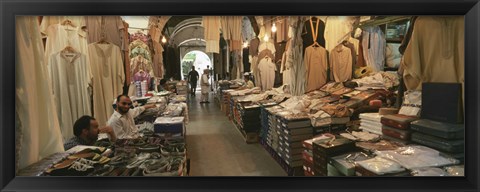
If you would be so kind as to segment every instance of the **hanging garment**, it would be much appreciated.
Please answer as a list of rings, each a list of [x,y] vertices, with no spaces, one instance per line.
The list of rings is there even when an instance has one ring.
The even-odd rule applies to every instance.
[[[81,28],[86,26],[85,16],[43,16],[42,19],[40,26],[40,31],[46,38],[47,34],[46,31],[50,25],[58,24],[66,20],[70,20],[72,24],[76,26],[81,29]]]
[[[122,20],[120,16],[86,16],[86,24],[88,31],[88,43],[94,43],[100,41],[102,38],[102,33],[104,36],[106,41],[118,46],[120,50],[124,50],[128,49],[128,44],[124,44],[123,41],[124,36],[123,34],[125,29]]]
[[[301,35],[303,42],[303,50],[305,53],[305,49],[310,46],[315,42],[317,42],[320,46],[325,47],[325,36],[324,38],[325,30],[325,23],[321,20],[316,17],[311,17],[311,18],[304,22],[303,28],[303,32]],[[316,35],[316,41],[312,40],[314,35]],[[315,34],[313,34],[313,31],[315,31]],[[318,29],[317,27],[318,24]]]
[[[253,56],[252,59],[252,63],[251,67],[252,73],[253,74],[256,87],[261,87],[262,83],[261,85],[260,73],[258,68],[259,60],[257,56]]]
[[[49,26],[46,31],[47,38],[45,48],[44,62],[47,66],[49,76],[51,73],[51,67],[48,65],[51,54],[58,52],[65,48],[65,47],[70,46],[75,49],[75,50],[84,54],[88,53],[81,52],[82,48],[80,44],[80,38],[78,28],[73,27],[66,25],[65,26],[60,24],[55,24]]]
[[[326,18],[325,27],[325,31],[324,35],[325,41],[325,47],[328,52],[329,52],[333,49],[340,43],[344,40],[348,40],[348,38],[352,35],[350,35],[353,30],[353,26],[356,21],[356,17],[350,16],[329,16]]]
[[[153,75],[153,70],[151,62],[146,59],[141,55],[139,55],[131,59],[130,68],[130,75],[133,76],[139,71],[141,70],[145,71],[151,75],[152,77]]]
[[[220,20],[220,16],[203,16],[202,19],[202,25],[204,28],[204,36],[206,43],[206,45],[205,52],[210,53],[219,53],[219,49],[220,31],[221,24]]]
[[[99,125],[105,125],[108,119],[114,111],[112,105],[115,98],[123,92],[124,74],[120,48],[113,44],[100,44],[94,43],[89,45],[89,58],[91,66],[93,78],[93,93],[94,113]]]
[[[262,91],[266,91],[272,89],[274,85],[275,75],[276,67],[272,59],[267,57],[267,58],[260,59],[258,66],[258,69],[260,73],[260,78]]]
[[[123,57],[122,57],[124,62],[125,80],[126,87],[130,86],[129,85],[129,82],[131,82],[131,76],[129,72],[130,70],[130,55],[129,57],[130,50],[128,49],[123,49],[122,52]],[[129,45],[129,35],[128,31],[129,25],[127,22],[123,21],[122,21],[125,30],[123,30],[123,38],[122,45]],[[126,46],[121,46],[124,47]]]
[[[154,48],[154,52],[152,64],[153,71],[154,77],[161,78],[159,79],[163,78],[164,71],[163,60],[163,54],[164,50],[162,45],[161,44],[157,42],[153,42]]]
[[[231,16],[229,21],[232,23],[228,26],[230,26],[231,34],[231,50],[241,51],[242,47],[242,19],[243,21],[242,16]]]
[[[90,67],[87,63],[87,59],[86,55],[79,53],[74,53],[58,52],[51,55],[49,63],[51,70],[52,83],[56,106],[63,138],[68,139],[73,137],[73,123],[82,116],[87,115],[91,115],[90,102],[90,96],[88,89],[92,82],[92,75],[90,72]]]
[[[276,34],[276,41],[277,43],[284,42],[288,40],[288,27],[289,27],[287,18],[283,18],[275,22],[276,24],[277,31]]]
[[[249,41],[256,38],[256,35],[252,26],[252,24],[250,20],[247,16],[243,16],[242,19],[242,39],[248,41]]]
[[[221,19],[221,23],[222,35],[224,39],[228,41],[229,40],[231,39],[231,32],[230,27],[231,23],[229,22],[230,16],[222,16],[220,17]]]
[[[305,91],[308,92],[319,89],[327,82],[327,65],[328,67],[327,53],[324,47],[318,46],[319,47],[310,46],[305,49],[305,53],[304,60],[307,74],[306,76],[307,82]]]
[[[416,20],[410,41],[407,46],[404,53],[404,82],[408,90],[421,90],[422,82],[449,82],[464,83],[464,18],[460,16],[430,17],[426,16],[425,17],[419,16]]]
[[[375,72],[382,71],[384,70],[385,62],[385,51],[386,43],[385,36],[380,27],[376,26],[374,27],[366,27],[363,31],[362,37],[363,55],[367,66],[371,67]]]
[[[130,58],[132,58],[136,57],[140,55],[144,58],[150,62],[152,61],[151,53],[150,53],[149,49],[145,49],[141,47],[136,47],[132,49],[131,48],[129,55],[130,53]]]
[[[242,60],[244,72],[250,72],[251,65],[249,61],[249,52],[248,48],[244,48],[242,51]]]
[[[18,169],[22,169],[52,154],[64,151],[62,135],[60,129],[56,107],[52,95],[52,89],[46,65],[43,60],[44,54],[43,44],[38,23],[37,17],[33,16],[16,16],[15,35],[16,41],[15,52],[16,56],[15,65],[15,109],[18,113],[22,139],[19,146],[20,150]]]
[[[352,77],[352,55],[351,49],[350,49],[342,44],[341,44],[336,47],[330,53],[330,61],[331,69],[335,82],[344,82],[351,79]]]
[[[303,61],[304,57],[303,52],[303,41],[301,36],[304,22],[301,21],[303,17],[290,17],[290,29],[292,36],[291,50],[289,54],[287,54],[287,61],[286,66],[292,66],[291,75],[292,84],[291,89],[291,94],[295,96],[301,95],[305,93],[306,75],[306,70],[305,65]]]

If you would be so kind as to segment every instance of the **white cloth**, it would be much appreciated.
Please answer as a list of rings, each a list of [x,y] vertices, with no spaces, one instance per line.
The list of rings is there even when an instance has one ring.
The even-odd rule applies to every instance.
[[[258,68],[260,75],[260,79],[262,87],[262,91],[264,91],[272,89],[274,84],[275,76],[276,66],[272,61],[272,59],[268,58],[264,58],[259,61]]]
[[[90,107],[91,105],[90,95],[87,89],[92,82],[92,75],[90,72],[90,67],[88,64],[86,55],[79,53],[66,53],[58,52],[51,55],[49,63],[51,67],[51,73],[54,96],[61,129],[63,138],[67,139],[73,137],[73,123],[79,118],[84,115],[92,115]]]
[[[209,83],[209,79],[207,74],[202,74],[201,79],[201,93],[204,94],[208,93],[210,89],[209,86],[210,88]]]
[[[44,61],[48,68],[49,74],[51,74],[50,70],[51,70],[50,66],[48,65],[51,54],[56,53],[68,46],[70,46],[78,52],[85,54],[89,54],[82,51],[82,47],[80,43],[80,38],[78,28],[79,27],[75,28],[68,25],[64,26],[60,24],[55,24],[49,26],[46,31],[47,38],[45,48]]]
[[[367,66],[371,67],[374,71],[378,72],[379,71],[383,71],[385,63],[385,51],[386,43],[385,36],[380,27],[376,26],[377,27],[366,27],[363,32],[362,39],[363,54]]]
[[[89,45],[89,57],[93,78],[93,91],[94,115],[100,125],[104,125],[107,122],[109,115],[113,113],[113,109],[112,104],[115,98],[123,92],[123,85],[125,77],[120,48],[113,44],[98,44],[94,43]]]
[[[325,46],[326,50],[330,52],[332,50],[339,44],[344,40],[348,39],[351,35],[348,34],[351,33],[353,29],[353,25],[356,19],[355,17],[351,16],[328,16],[326,19],[324,35],[325,41]]]
[[[220,16],[203,16],[202,25],[204,28],[204,36],[206,41],[206,45],[205,52],[209,53],[211,52],[215,53],[219,53],[219,45],[220,35],[221,21]]]
[[[123,115],[116,111],[115,110],[106,124],[112,127],[117,138],[118,139],[129,139],[136,138],[139,136],[138,129],[135,125],[134,118],[141,114],[146,109],[143,107],[136,107],[138,108],[131,109],[125,114],[123,114]]]
[[[44,35],[46,36],[47,34],[46,32],[49,26],[51,25],[58,24],[68,19],[69,20],[77,27],[81,28],[85,26],[86,26],[85,17],[83,16],[43,16],[42,19],[40,26],[40,32]]]
[[[18,16],[16,19],[16,45],[15,49],[16,59],[15,86],[16,92],[15,109],[18,113],[21,126],[22,138],[20,145],[19,163],[19,170],[42,159],[54,153],[60,152],[64,151],[62,138],[55,104],[52,95],[52,89],[46,65],[43,62],[44,52],[42,40],[38,24],[37,16]]]

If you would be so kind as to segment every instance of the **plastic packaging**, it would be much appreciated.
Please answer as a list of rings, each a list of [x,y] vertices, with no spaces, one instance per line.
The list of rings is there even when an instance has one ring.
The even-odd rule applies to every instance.
[[[399,164],[391,160],[380,157],[376,157],[374,158],[362,161],[358,161],[357,164],[370,171],[378,175],[382,175],[390,173],[396,173],[401,172],[406,170]]]
[[[423,146],[412,145],[410,146],[401,147],[396,150],[381,151],[377,151],[374,153],[380,157],[383,157],[394,161],[406,168],[409,169],[428,167],[436,167],[450,165],[459,163],[459,161],[455,159],[450,158],[446,158],[439,155],[439,152],[433,149]]]
[[[443,170],[444,169],[433,167],[427,167],[425,168],[420,168],[414,169],[411,171],[411,175],[414,176],[448,176],[448,173]]]

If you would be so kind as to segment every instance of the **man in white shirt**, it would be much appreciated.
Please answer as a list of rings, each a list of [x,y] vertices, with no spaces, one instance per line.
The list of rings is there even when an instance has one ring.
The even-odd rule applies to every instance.
[[[132,106],[132,102],[130,98],[126,95],[118,95],[116,105],[118,106],[108,121],[107,124],[112,127],[117,138],[118,139],[130,139],[139,137],[138,129],[135,125],[134,118],[139,115],[147,109],[156,107],[152,104],[134,108],[130,110],[130,106]]]

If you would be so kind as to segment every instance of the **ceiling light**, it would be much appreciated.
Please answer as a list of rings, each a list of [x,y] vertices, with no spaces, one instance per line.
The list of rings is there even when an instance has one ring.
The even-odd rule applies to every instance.
[[[246,48],[248,47],[248,42],[246,40],[243,44],[243,47]]]
[[[277,29],[275,23],[273,23],[271,30],[272,32],[276,32]]]
[[[162,43],[166,43],[167,40],[166,39],[164,35],[161,40]]]

